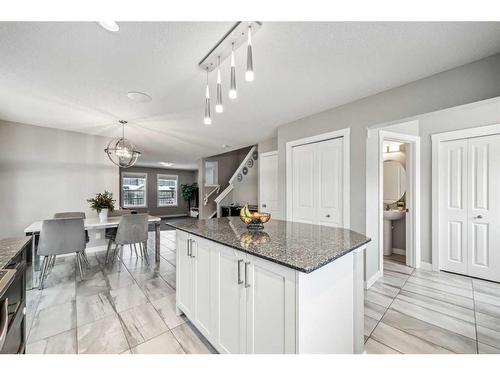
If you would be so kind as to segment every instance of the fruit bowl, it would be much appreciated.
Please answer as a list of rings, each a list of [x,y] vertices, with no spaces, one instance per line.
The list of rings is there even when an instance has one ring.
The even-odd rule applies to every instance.
[[[256,230],[263,229],[265,224],[270,220],[271,216],[269,213],[250,212],[248,208],[248,204],[241,209],[240,214],[240,219],[246,224],[248,229],[252,230]]]

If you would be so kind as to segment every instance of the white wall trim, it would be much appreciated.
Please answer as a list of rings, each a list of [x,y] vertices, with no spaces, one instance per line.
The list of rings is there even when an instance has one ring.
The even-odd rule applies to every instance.
[[[285,216],[288,221],[292,221],[292,217],[293,217],[291,208],[293,207],[292,190],[292,184],[293,180],[292,175],[292,167],[291,163],[292,159],[292,147],[324,141],[331,139],[343,137],[343,205],[343,227],[350,229],[350,128],[345,128],[340,130],[329,132],[295,140],[286,143],[286,214]]]
[[[367,197],[366,202],[366,222],[367,236],[371,233],[377,233],[378,239],[375,243],[379,258],[379,272],[383,273],[383,159],[383,141],[388,140],[403,142],[408,144],[406,155],[406,165],[408,182],[407,186],[408,198],[406,204],[409,211],[406,222],[406,252],[408,265],[417,268],[421,267],[420,222],[420,136],[368,128],[367,141],[367,153],[366,190]],[[371,170],[370,161],[377,164],[377,171]],[[418,121],[414,122],[418,125]]]
[[[440,142],[476,137],[500,134],[500,124],[491,124],[493,125],[482,126],[448,132],[438,133],[431,135],[432,149],[432,266],[434,271],[439,271],[440,267],[439,236],[440,227],[439,212],[439,193],[440,189],[439,182],[439,172]]]
[[[267,152],[259,153],[258,166],[258,206],[260,211],[261,204],[261,200],[262,182],[263,181],[262,176],[262,172],[261,163],[262,157],[264,157],[278,155],[278,151],[276,150],[275,150]]]
[[[367,280],[365,282],[365,289],[368,290],[381,276],[382,275],[380,271],[377,271],[374,275]]]
[[[421,267],[422,269],[427,271],[431,271],[433,270],[433,266],[432,263],[424,262],[422,260],[421,265]]]
[[[392,252],[395,254],[400,255],[406,255],[406,250],[404,249],[396,248],[392,248]]]

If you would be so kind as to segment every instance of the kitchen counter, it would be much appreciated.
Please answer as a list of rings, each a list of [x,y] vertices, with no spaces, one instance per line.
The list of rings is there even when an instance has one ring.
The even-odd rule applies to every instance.
[[[0,239],[0,269],[5,268],[25,247],[27,243],[31,241],[31,237],[16,237],[14,238],[8,238]]]
[[[291,222],[271,219],[262,231],[249,231],[239,217],[227,217],[214,219],[168,223],[172,227],[265,259],[292,269],[306,273],[310,273],[368,243],[370,239],[362,234],[346,229]]]

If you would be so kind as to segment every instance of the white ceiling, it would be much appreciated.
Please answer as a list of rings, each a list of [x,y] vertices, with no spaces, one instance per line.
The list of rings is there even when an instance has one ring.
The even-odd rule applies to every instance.
[[[213,126],[203,126],[204,85],[205,75],[196,65],[233,24],[226,22],[123,22],[118,33],[107,32],[94,23],[19,23],[2,22],[0,28],[0,119],[107,136],[119,136],[118,118],[130,121],[126,134],[143,152],[141,165],[156,164],[161,161],[175,163],[174,167],[194,169],[197,158],[228,151],[221,146],[227,143],[235,148],[252,144],[275,135],[277,126],[317,112],[365,97],[500,52],[500,23],[368,23],[267,22],[254,37],[254,63],[256,79],[252,84],[244,82],[245,48],[237,50],[238,100],[230,103],[225,93],[225,114],[217,115],[212,107]],[[127,98],[127,91],[143,91],[154,97],[151,103],[134,103]],[[223,77],[226,90],[228,85],[228,60],[223,63]],[[210,80],[215,83],[215,73]]]

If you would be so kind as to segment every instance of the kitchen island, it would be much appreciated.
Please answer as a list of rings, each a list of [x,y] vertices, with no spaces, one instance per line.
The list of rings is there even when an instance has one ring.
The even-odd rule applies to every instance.
[[[214,219],[170,223],[177,231],[177,275],[176,305],[178,314],[184,314],[220,353],[359,353],[363,352],[364,278],[364,249],[370,239],[359,233],[345,229],[276,220],[271,220],[262,231],[249,231],[237,216]]]

